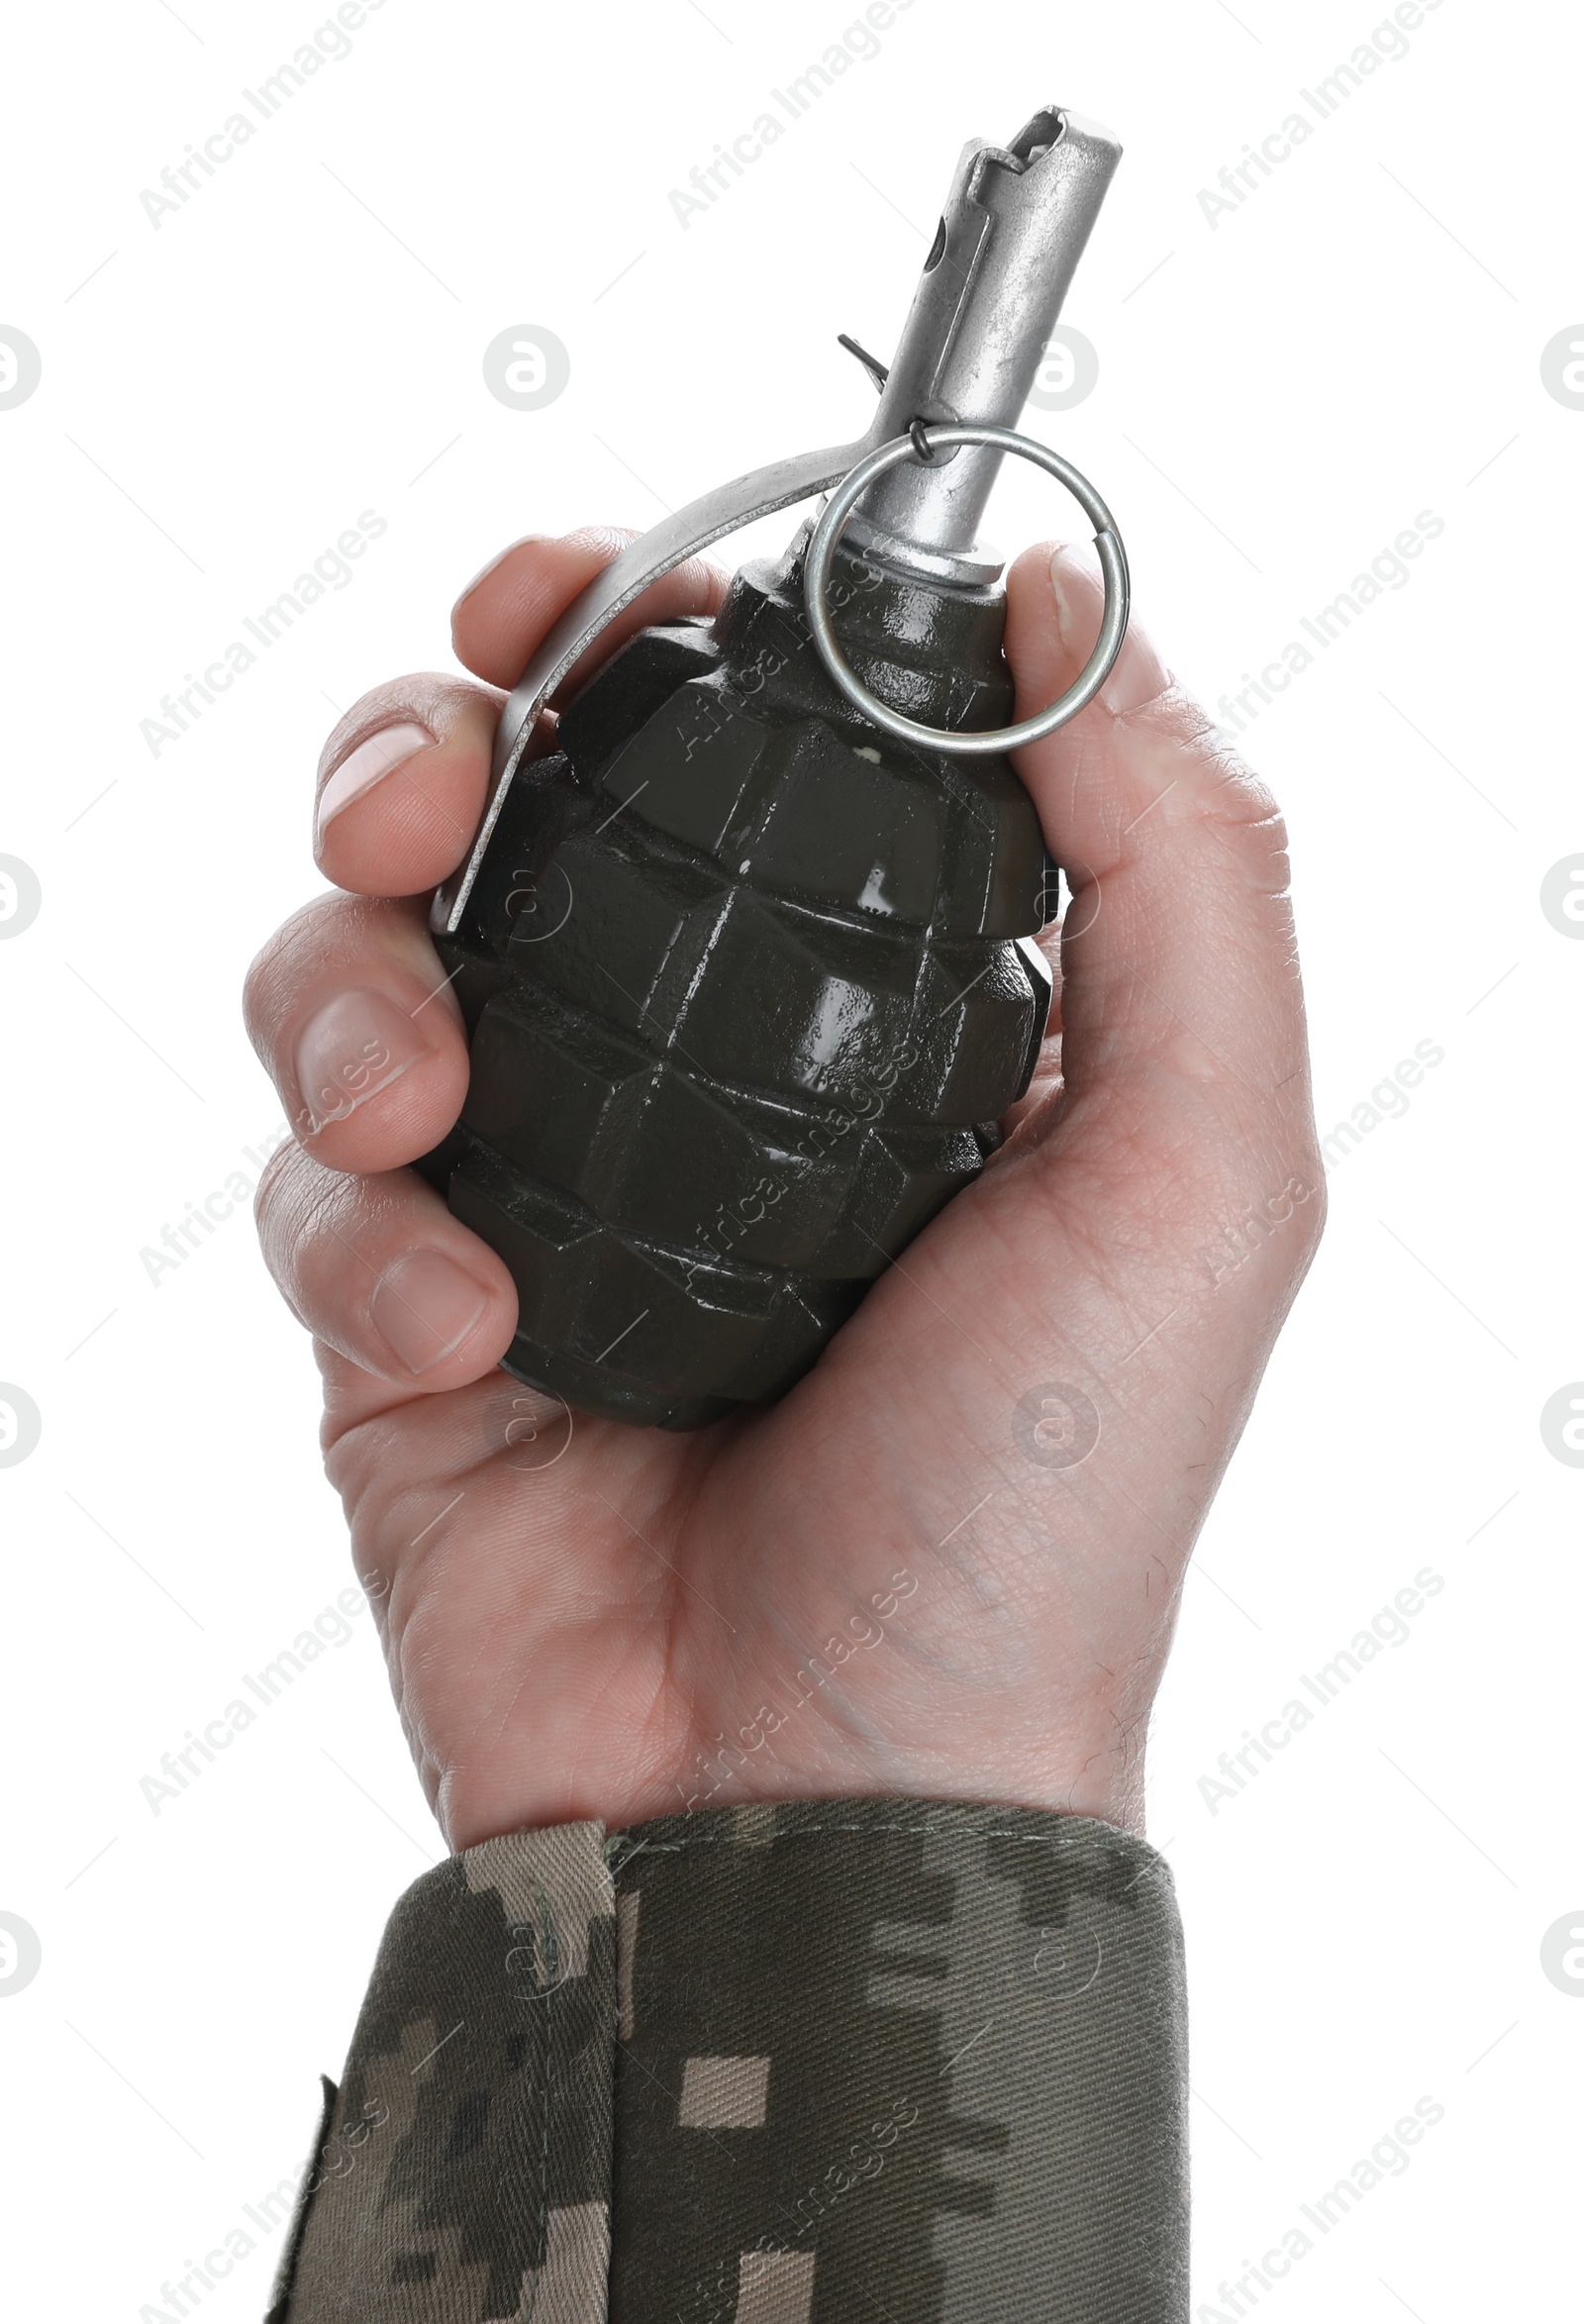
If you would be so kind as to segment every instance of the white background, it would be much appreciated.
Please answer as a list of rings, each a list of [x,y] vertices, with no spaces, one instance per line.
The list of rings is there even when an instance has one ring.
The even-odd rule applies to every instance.
[[[316,886],[306,842],[313,761],[335,712],[387,672],[449,664],[446,612],[459,585],[509,537],[600,518],[644,526],[716,479],[866,426],[872,393],[835,333],[890,353],[959,145],[1058,100],[1114,126],[1128,152],[1067,312],[1101,351],[1101,382],[1082,408],[1030,421],[1098,480],[1128,537],[1140,610],[1176,670],[1214,704],[1427,510],[1445,531],[1243,738],[1289,812],[1323,1129],[1345,1119],[1421,1041],[1445,1058],[1334,1170],[1332,1228],[1207,1532],[1153,1736],[1151,1828],[1179,1874],[1193,1977],[1196,2304],[1267,2247],[1423,2095],[1446,2110],[1411,2158],[1258,2303],[1290,2323],[1544,2315],[1577,2273],[1560,2229],[1576,2198],[1582,1999],[1541,1974],[1541,1935],[1583,1904],[1574,1688],[1581,1473],[1544,1449],[1540,1407],[1581,1374],[1576,1044],[1584,950],[1545,921],[1540,879],[1583,844],[1575,666],[1583,417],[1545,392],[1540,351],[1584,313],[1577,263],[1579,24],[1557,8],[1446,0],[1313,137],[1213,229],[1197,198],[1390,14],[1349,0],[1151,0],[1084,10],[923,1],[686,231],[667,198],[859,15],[811,0],[615,0],[599,10],[390,0],[269,125],[156,229],[139,197],[325,21],[307,5],[93,0],[13,19],[1,178],[9,235],[0,315],[42,349],[40,389],[0,418],[8,739],[0,842],[43,881],[39,920],[0,951],[9,1105],[0,1367],[43,1411],[39,1450],[4,1472],[6,1834],[0,1904],[39,1932],[41,1973],[0,2003],[6,2084],[4,2312],[106,2323],[160,2311],[159,2286],[240,2225],[258,2245],[200,2305],[217,2320],[261,2314],[273,2256],[244,2212],[299,2168],[393,1898],[441,1850],[397,1730],[367,1616],[157,1816],[139,1784],[351,1581],[338,1508],[319,1472],[310,1350],[265,1279],[244,1212],[153,1284],[139,1254],[246,1162],[280,1112],[239,1030],[238,985],[266,931]],[[356,568],[178,742],[151,756],[139,727],[366,509],[388,524]],[[1198,1783],[1426,1565],[1445,1587],[1313,1727],[1214,1815]],[[511,412],[484,390],[482,349],[516,323],[548,327],[571,351],[571,385],[548,409]],[[1009,543],[1077,523],[1020,468],[994,512]]]

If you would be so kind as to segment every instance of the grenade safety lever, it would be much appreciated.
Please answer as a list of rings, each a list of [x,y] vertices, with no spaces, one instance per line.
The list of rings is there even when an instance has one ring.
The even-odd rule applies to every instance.
[[[431,927],[470,1030],[470,1088],[457,1129],[419,1166],[512,1269],[521,1310],[505,1368],[581,1410],[641,1424],[693,1428],[785,1392],[894,1257],[981,1167],[1002,1114],[1029,1084],[1049,1009],[1050,973],[1032,939],[1054,909],[1054,880],[1033,806],[1004,752],[1071,718],[1103,683],[1127,631],[1128,561],[1104,501],[1057,454],[1013,432],[1121,152],[1107,132],[1046,107],[1008,145],[965,148],[893,363],[864,438],[779,461],[705,494],[624,551],[566,610],[533,657],[499,720],[490,802],[466,865],[436,897]],[[1011,728],[1000,558],[976,540],[985,504],[1005,453],[1031,457],[1074,491],[1094,525],[1108,593],[1103,631],[1084,672],[1059,703]],[[541,714],[593,640],[653,581],[734,529],[823,491],[834,496],[778,561],[740,570],[715,621],[697,617],[639,633],[561,710],[550,756],[528,757]]]

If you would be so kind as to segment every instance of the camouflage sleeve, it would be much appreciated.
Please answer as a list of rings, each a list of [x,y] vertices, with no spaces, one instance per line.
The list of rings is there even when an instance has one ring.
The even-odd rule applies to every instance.
[[[270,2324],[1180,2324],[1187,2315],[1185,1979],[1169,1870],[1144,1843],[1096,1822],[1029,1809],[865,1800],[707,1810],[610,1834],[594,1823],[517,1834],[465,1852],[418,1880],[394,1911],[281,2268]]]

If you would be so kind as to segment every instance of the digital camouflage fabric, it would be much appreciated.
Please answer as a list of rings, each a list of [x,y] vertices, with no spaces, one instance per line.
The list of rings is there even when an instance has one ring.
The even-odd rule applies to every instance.
[[[1026,1809],[867,1800],[702,1810],[615,1834],[589,1823],[514,1835],[466,1852],[419,1879],[393,1914],[281,2270],[268,2324],[1179,2324],[1187,2317],[1186,2057],[1182,1944],[1167,1867],[1142,1842],[1091,1821]]]

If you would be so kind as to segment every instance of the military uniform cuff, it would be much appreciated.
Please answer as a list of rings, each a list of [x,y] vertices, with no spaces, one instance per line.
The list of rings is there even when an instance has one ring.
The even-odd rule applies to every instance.
[[[705,1810],[615,1833],[593,1822],[510,1835],[455,1857],[415,1882],[393,1913],[283,2263],[270,2324],[468,2324],[533,2316],[542,2324],[820,2324],[881,2313],[901,2324],[1178,2324],[1187,2314],[1185,1998],[1181,1939],[1168,1868],[1143,1842],[1102,1824],[1040,1810],[862,1799]]]

